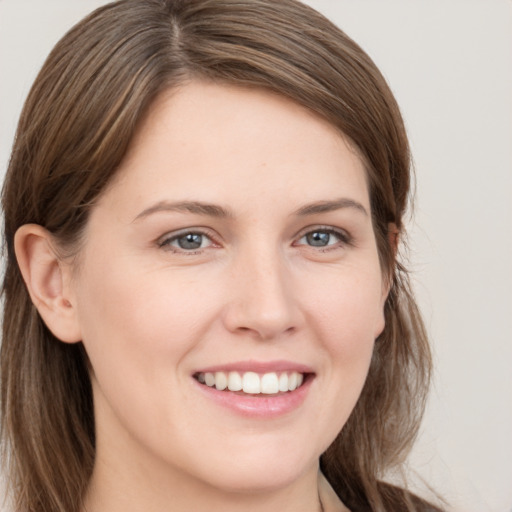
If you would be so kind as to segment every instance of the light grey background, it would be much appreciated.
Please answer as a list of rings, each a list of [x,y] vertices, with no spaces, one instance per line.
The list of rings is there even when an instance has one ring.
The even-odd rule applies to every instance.
[[[447,498],[454,510],[468,512],[512,512],[512,6],[511,0],[308,0],[310,4],[326,14],[368,51],[386,76],[402,108],[407,123],[416,163],[417,181],[416,215],[410,224],[410,246],[415,285],[434,345],[436,368],[434,387],[420,438],[411,458],[412,475],[420,475]],[[93,8],[107,2],[100,0],[0,0],[0,174],[4,173],[19,112],[31,84],[47,53],[65,31]]]

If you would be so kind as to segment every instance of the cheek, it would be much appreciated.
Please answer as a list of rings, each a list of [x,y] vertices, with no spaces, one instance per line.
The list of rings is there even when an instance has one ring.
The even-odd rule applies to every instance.
[[[89,273],[82,276],[77,297],[84,344],[92,366],[96,414],[104,429],[109,430],[109,425],[117,425],[119,421],[132,435],[148,444],[167,438],[163,430],[172,424],[172,418],[180,417],[180,410],[173,405],[187,403],[185,380],[189,374],[184,370],[188,355],[204,338],[204,333],[215,314],[212,304],[217,304],[207,293],[198,294],[197,285],[163,272],[133,271],[136,266],[130,265],[132,272],[126,272],[119,257],[115,268],[92,264],[88,265]]]
[[[311,306],[310,311],[316,311],[310,317],[309,322],[317,332],[323,348],[330,385],[332,389],[332,396],[342,396],[345,401],[341,415],[345,420],[358,397],[366,378],[372,355],[375,341],[384,324],[382,301],[382,290],[379,271],[359,272],[342,272],[337,279],[331,279],[324,284],[323,291],[310,294],[309,299]]]
[[[316,311],[315,317],[317,326],[323,333],[332,350],[337,351],[353,350],[357,351],[360,345],[367,342],[372,343],[380,333],[384,325],[383,306],[383,294],[379,272],[359,272],[348,270],[339,275],[326,279],[322,287],[318,287],[317,292],[309,293],[309,300],[312,309]]]
[[[204,288],[198,280],[191,281],[183,274],[167,269],[147,270],[129,260],[124,265],[122,256],[116,255],[116,267],[95,262],[88,264],[89,273],[81,278],[78,297],[78,306],[84,344],[97,374],[100,370],[107,375],[118,371],[125,372],[131,369],[145,375],[147,379],[154,379],[155,369],[168,364],[179,364],[182,359],[203,338],[203,334],[217,315],[218,302],[214,286]]]
[[[337,277],[326,280],[321,288],[316,288],[316,293],[310,293],[308,297],[310,315],[308,319],[309,328],[315,330],[317,339],[320,340],[323,357],[322,371],[318,379],[318,384],[322,391],[323,398],[318,418],[322,420],[323,428],[321,442],[325,450],[343,428],[355,406],[365,383],[372,356],[377,331],[381,328],[382,318],[380,274],[376,272],[363,273],[354,271],[341,272]]]

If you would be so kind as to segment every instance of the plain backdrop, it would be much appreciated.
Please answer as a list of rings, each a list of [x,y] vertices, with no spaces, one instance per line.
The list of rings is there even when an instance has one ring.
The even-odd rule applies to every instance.
[[[434,384],[422,432],[410,461],[411,474],[427,481],[451,503],[454,510],[464,512],[511,512],[512,508],[512,6],[511,0],[308,0],[310,4],[330,17],[371,55],[388,80],[402,108],[410,136],[415,159],[417,188],[414,217],[410,220],[410,253],[415,287],[433,343],[436,368]],[[18,116],[29,88],[50,49],[71,25],[105,0],[0,0],[0,174],[4,174]]]

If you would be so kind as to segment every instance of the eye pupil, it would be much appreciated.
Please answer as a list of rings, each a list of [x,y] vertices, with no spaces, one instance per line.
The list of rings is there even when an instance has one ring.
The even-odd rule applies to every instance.
[[[307,234],[306,238],[309,245],[314,246],[325,246],[329,244],[330,236],[328,232],[317,231]]]
[[[178,244],[181,249],[188,249],[188,250],[201,248],[202,243],[203,235],[196,233],[189,233],[177,239]]]

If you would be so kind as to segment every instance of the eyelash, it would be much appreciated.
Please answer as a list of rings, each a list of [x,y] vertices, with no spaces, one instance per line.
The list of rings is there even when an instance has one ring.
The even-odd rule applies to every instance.
[[[167,235],[157,242],[158,247],[175,253],[190,256],[199,254],[205,249],[212,246],[219,247],[219,244],[215,241],[215,237],[211,231],[203,229],[189,229],[171,235]],[[353,245],[353,240],[350,234],[343,230],[334,228],[330,226],[315,226],[306,229],[299,233],[293,246],[304,245],[319,252],[326,252],[338,249],[345,246]],[[171,245],[174,242],[191,235],[195,235],[207,238],[211,243],[207,246],[189,250]],[[340,241],[323,246],[316,246],[305,243],[299,243],[301,240],[315,233],[322,233],[330,236],[335,235]]]
[[[202,247],[191,250],[172,246],[171,244],[189,235],[196,235],[207,238],[211,243],[207,246],[218,246],[213,235],[213,233],[207,230],[197,228],[199,229],[194,229],[184,230],[180,232],[165,236],[157,242],[159,247],[168,251],[189,256],[199,254],[206,248]]]
[[[342,247],[353,245],[353,240],[350,234],[344,230],[338,229],[331,226],[315,226],[314,228],[309,227],[301,232],[298,237],[298,242],[309,235],[316,233],[324,233],[336,236],[339,240],[338,242],[324,246],[319,246],[307,245],[311,248],[320,252],[325,252],[338,249]],[[298,244],[297,241],[294,245],[306,245],[308,244]]]

